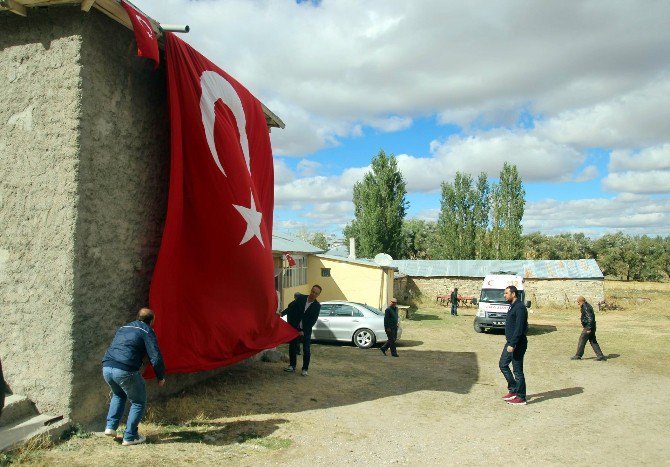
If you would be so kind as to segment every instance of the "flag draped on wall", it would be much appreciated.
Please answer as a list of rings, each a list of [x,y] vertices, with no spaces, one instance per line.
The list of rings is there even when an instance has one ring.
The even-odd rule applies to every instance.
[[[272,152],[265,118],[260,102],[232,77],[173,34],[166,33],[166,45],[171,131],[171,170],[167,217],[160,251],[150,290],[150,307],[156,311],[155,329],[169,373],[202,371],[230,364],[292,339],[298,333],[275,314],[277,307],[271,242],[274,189]]]
[[[158,68],[159,62],[159,49],[156,34],[152,27],[150,22],[146,16],[124,0],[122,0],[121,5],[126,11],[132,24],[138,49],[138,55],[150,59],[155,63],[154,68]]]

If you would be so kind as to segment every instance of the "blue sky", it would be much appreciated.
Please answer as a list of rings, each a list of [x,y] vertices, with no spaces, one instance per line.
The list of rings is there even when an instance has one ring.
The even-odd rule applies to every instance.
[[[297,2],[290,0],[135,1],[137,5],[159,22],[189,24],[192,32],[182,37],[242,82],[286,123],[286,129],[271,132],[275,160],[275,228],[295,232],[303,229],[338,233],[353,218],[352,189],[380,148],[396,155],[408,187],[409,216],[435,220],[439,210],[439,182],[452,179],[457,170],[475,175],[484,170],[493,182],[505,161],[518,165],[528,196],[523,230],[550,234],[581,231],[594,236],[619,230],[631,234],[670,235],[670,35],[666,24],[670,11],[668,2],[588,1],[575,3],[523,1],[453,2],[426,0],[403,2],[342,0]]]

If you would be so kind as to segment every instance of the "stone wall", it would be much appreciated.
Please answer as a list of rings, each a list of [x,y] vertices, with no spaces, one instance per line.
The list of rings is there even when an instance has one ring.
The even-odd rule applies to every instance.
[[[527,279],[525,282],[526,300],[531,300],[533,309],[545,306],[574,306],[577,295],[582,295],[594,306],[600,301],[604,300],[604,285],[603,280],[593,279]],[[469,295],[479,297],[483,278],[433,277],[429,278],[417,277],[395,278],[394,285],[394,295],[403,303],[417,305],[426,301],[435,301],[437,295],[449,294],[454,287],[458,287],[460,295]]]
[[[25,18],[6,12],[0,12],[0,104],[0,353],[5,377],[15,391],[31,397],[41,409],[63,414],[69,412],[70,388],[73,377],[70,356],[72,352],[72,306],[75,277],[73,264],[77,223],[77,185],[80,145],[78,129],[81,115],[81,40],[76,22],[55,10],[31,10],[31,16]]]

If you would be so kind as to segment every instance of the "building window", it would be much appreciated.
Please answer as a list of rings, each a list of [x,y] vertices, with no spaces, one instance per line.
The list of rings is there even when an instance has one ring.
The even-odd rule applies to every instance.
[[[284,260],[283,273],[283,288],[291,288],[307,284],[307,260],[306,256],[294,255],[292,256],[296,263],[293,267],[289,267],[287,262]]]
[[[321,268],[321,277],[331,277],[331,269],[329,268]]]

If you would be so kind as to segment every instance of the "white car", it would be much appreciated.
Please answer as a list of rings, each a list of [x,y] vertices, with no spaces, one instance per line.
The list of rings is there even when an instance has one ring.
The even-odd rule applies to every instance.
[[[326,301],[321,304],[320,314],[312,332],[312,340],[329,341],[352,342],[360,348],[370,348],[376,343],[386,342],[388,338],[384,328],[384,312],[374,307],[364,304],[347,301]],[[402,334],[402,330],[399,324],[398,331],[398,341]]]

